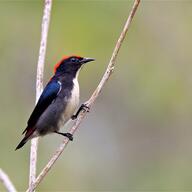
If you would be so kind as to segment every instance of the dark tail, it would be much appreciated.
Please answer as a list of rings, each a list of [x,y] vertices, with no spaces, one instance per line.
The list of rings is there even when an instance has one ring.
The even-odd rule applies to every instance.
[[[15,150],[19,149],[24,146],[24,145],[28,140],[28,138],[24,137],[18,145]]]
[[[35,130],[34,126],[33,128],[31,128],[27,127],[23,133],[27,132],[26,133],[24,137],[18,145],[15,150],[19,149],[24,146],[24,145],[28,140],[32,138],[32,135]]]

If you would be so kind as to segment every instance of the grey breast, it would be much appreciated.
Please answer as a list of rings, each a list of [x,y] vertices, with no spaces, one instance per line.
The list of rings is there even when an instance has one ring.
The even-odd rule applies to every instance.
[[[72,88],[71,90],[67,89],[61,89],[61,90],[57,97],[45,111],[41,116],[38,121],[36,125],[37,131],[39,135],[44,135],[52,132],[57,131],[64,126],[64,125],[71,117],[74,113],[79,103],[79,85],[77,81],[75,80],[74,79]]]
[[[44,135],[55,131],[59,129],[58,123],[62,117],[63,111],[65,110],[68,97],[63,98],[61,97],[57,97],[44,112],[39,119],[36,125],[37,130],[40,135]]]

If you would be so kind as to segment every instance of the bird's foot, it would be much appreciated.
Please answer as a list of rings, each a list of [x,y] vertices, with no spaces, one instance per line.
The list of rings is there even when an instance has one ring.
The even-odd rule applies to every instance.
[[[71,141],[73,141],[73,135],[70,133],[63,133],[55,131],[55,133],[59,134],[66,137]]]
[[[76,114],[71,117],[72,120],[74,120],[78,117],[79,113],[83,110],[87,112],[89,112],[90,108],[90,106],[89,108],[86,104],[82,104],[76,113]]]

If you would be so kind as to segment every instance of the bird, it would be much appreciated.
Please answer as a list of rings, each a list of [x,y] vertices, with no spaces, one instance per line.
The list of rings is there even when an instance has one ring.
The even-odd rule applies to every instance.
[[[65,125],[65,123],[71,119],[76,119],[81,110],[88,110],[87,104],[82,104],[76,113],[77,114],[73,114],[78,107],[79,103],[79,86],[78,79],[79,73],[82,68],[84,64],[96,60],[94,59],[73,55],[71,56],[67,56],[63,57],[61,61],[56,64],[54,68],[54,74],[45,87],[34,109],[27,122],[27,128],[23,131],[24,137],[21,141],[17,146],[15,150],[19,149],[24,146],[26,142],[35,137],[43,136],[52,133],[56,133],[62,135],[66,137],[70,140],[73,140],[73,135],[69,133],[62,133],[58,131]]]

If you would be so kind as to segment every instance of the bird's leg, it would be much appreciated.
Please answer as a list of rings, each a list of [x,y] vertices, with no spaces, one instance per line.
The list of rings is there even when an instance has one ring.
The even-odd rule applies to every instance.
[[[66,137],[71,141],[73,141],[73,135],[70,133],[62,133],[57,131],[53,131],[56,133]]]
[[[71,117],[72,120],[74,120],[78,117],[79,113],[83,110],[89,112],[90,108],[85,104],[82,104],[76,113],[76,114]]]

